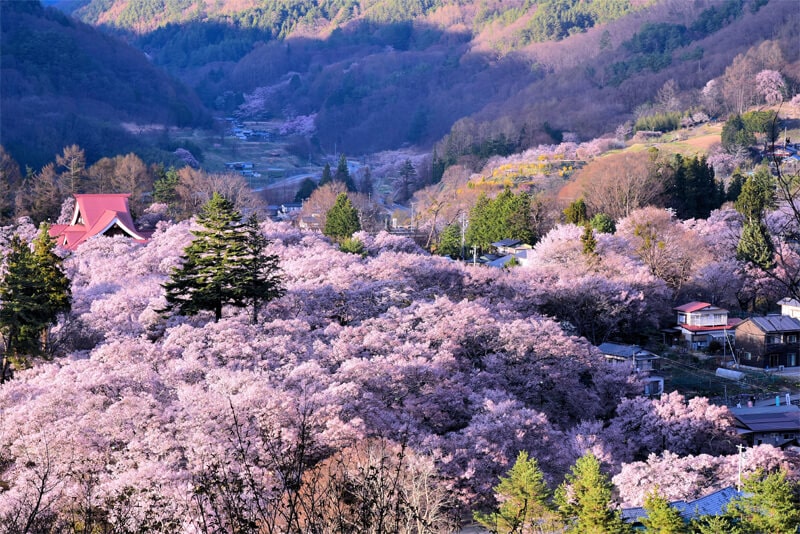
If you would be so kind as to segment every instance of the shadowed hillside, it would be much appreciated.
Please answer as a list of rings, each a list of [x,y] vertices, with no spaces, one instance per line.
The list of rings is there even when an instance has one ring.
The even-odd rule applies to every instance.
[[[207,124],[208,116],[196,96],[184,86],[153,66],[142,53],[119,39],[102,33],[51,8],[44,8],[37,2],[3,2],[2,7],[2,35],[0,42],[2,54],[2,143],[22,164],[39,167],[67,144],[80,143],[90,160],[140,148],[121,126],[122,122],[145,124],[197,126]]]

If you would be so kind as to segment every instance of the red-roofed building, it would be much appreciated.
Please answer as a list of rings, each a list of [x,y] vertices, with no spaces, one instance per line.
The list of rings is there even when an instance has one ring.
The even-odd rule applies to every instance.
[[[144,243],[150,236],[135,227],[128,203],[129,194],[75,194],[76,205],[70,224],[53,225],[50,229],[50,235],[56,239],[57,245],[70,250],[74,250],[81,244],[92,237],[99,235],[111,236],[116,235],[127,235],[136,241]]]
[[[732,341],[735,327],[742,321],[737,318],[728,319],[728,310],[717,307],[709,303],[694,301],[673,309],[677,312],[677,328],[681,336],[693,350],[705,348],[713,341],[717,341],[722,344]]]

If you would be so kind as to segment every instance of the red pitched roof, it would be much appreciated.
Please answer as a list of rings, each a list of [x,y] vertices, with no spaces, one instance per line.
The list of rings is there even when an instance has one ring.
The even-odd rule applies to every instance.
[[[677,327],[691,332],[698,332],[719,331],[735,329],[743,320],[739,318],[729,318],[726,325],[703,326],[683,324],[679,324]]]
[[[708,307],[713,306],[709,303],[694,301],[675,308],[673,309],[677,311],[690,313],[698,311]]]
[[[75,194],[76,204],[70,225],[55,225],[50,228],[50,235],[56,238],[57,244],[70,250],[75,250],[78,246],[91,237],[104,234],[114,227],[128,235],[136,241],[145,242],[149,237],[137,229],[130,213],[128,201],[130,194]]]

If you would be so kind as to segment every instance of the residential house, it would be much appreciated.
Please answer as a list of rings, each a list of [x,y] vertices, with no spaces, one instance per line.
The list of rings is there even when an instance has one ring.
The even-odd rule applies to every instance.
[[[126,235],[138,242],[146,242],[150,235],[137,229],[130,212],[128,200],[131,194],[75,194],[75,208],[69,224],[58,224],[51,226],[49,233],[56,241],[57,245],[70,250],[75,250],[78,246],[94,236],[101,235],[111,236],[118,235]]]
[[[716,341],[723,345],[733,342],[735,328],[741,323],[741,319],[728,317],[728,310],[714,306],[710,303],[693,301],[673,309],[677,312],[677,329],[681,337],[691,349],[696,350],[708,347],[712,341]]]
[[[661,357],[651,352],[647,351],[636,345],[630,345],[608,342],[605,342],[597,346],[608,362],[630,366],[632,372],[639,374],[644,382],[644,395],[661,395],[664,390],[664,378],[655,372],[660,368],[659,361]]]
[[[745,320],[736,329],[736,351],[741,365],[763,368],[778,369],[785,367],[795,367],[800,365],[800,359],[797,354],[800,350],[800,319],[783,315],[771,315],[763,317],[753,317]]]
[[[781,315],[797,318],[800,318],[800,303],[796,299],[787,297],[777,302],[781,307]]]
[[[686,501],[682,500],[670,502],[669,506],[678,510],[682,518],[688,522],[694,519],[705,516],[717,516],[721,515],[725,512],[728,505],[733,499],[737,498],[741,495],[734,487],[726,487],[702,497],[691,501]],[[636,528],[644,527],[641,520],[648,517],[647,512],[641,507],[622,509],[622,516],[625,521],[631,524]]]
[[[738,407],[729,409],[736,419],[736,429],[738,434],[745,438],[751,446],[766,444],[778,447],[795,443],[800,437],[800,407],[791,404],[787,405],[759,407]]]
[[[532,247],[517,239],[510,238],[495,242],[490,245],[497,251],[497,255],[492,255],[496,258],[486,263],[490,266],[497,267],[505,267],[513,258],[521,266],[526,265],[529,261],[528,256],[532,250]]]

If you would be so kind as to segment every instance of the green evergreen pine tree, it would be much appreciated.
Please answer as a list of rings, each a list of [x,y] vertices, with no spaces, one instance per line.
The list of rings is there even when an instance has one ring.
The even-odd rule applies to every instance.
[[[153,185],[153,201],[166,204],[171,207],[174,207],[178,200],[177,187],[180,181],[177,171],[172,167],[166,170],[162,168],[157,171],[157,178]]]
[[[295,196],[294,199],[295,202],[301,202],[309,198],[314,191],[318,186],[314,180],[310,178],[305,178],[301,183]]]
[[[321,177],[319,182],[319,186],[322,186],[332,182],[333,180],[330,164],[326,163],[323,169]]]
[[[493,200],[481,194],[471,211],[466,239],[470,246],[475,245],[484,250],[493,242],[508,238],[517,239],[532,245],[535,237],[531,215],[531,197],[526,193],[514,194],[510,189],[506,189]]]
[[[753,222],[762,220],[767,210],[775,207],[775,185],[769,170],[765,167],[760,167],[755,173],[747,178],[744,183],[735,203],[735,209],[748,221]]]
[[[353,234],[361,229],[358,213],[348,197],[346,193],[340,193],[337,197],[334,205],[327,213],[325,226],[322,232],[327,236],[337,240],[342,240],[346,238],[350,238]]]
[[[569,531],[582,534],[621,534],[630,532],[630,528],[622,519],[620,512],[611,508],[612,485],[607,475],[602,473],[599,461],[590,451],[583,456],[579,458],[555,493],[554,500],[563,518],[571,524]]]
[[[764,270],[769,270],[773,268],[775,264],[773,255],[774,253],[774,247],[767,228],[762,222],[758,221],[750,222],[748,221],[744,223],[739,241],[737,245],[736,254],[737,259],[751,263]]]
[[[571,203],[563,211],[566,223],[570,224],[581,225],[588,221],[587,212],[587,207],[584,200],[581,198]]]
[[[769,172],[765,167],[761,167],[755,174],[747,178],[735,203],[735,208],[745,218],[741,236],[737,248],[737,258],[755,265],[764,270],[770,270],[774,265],[774,246],[770,235],[764,221],[767,210],[775,206],[775,190],[773,180]]]
[[[669,505],[669,501],[656,491],[652,491],[645,496],[644,509],[647,513],[647,517],[641,520],[647,534],[687,534],[688,528],[679,511]]]
[[[54,253],[55,242],[49,235],[47,225],[43,224],[33,244],[33,250],[17,236],[13,237],[5,261],[5,274],[0,285],[0,332],[3,336],[5,347],[0,372],[0,383],[4,382],[12,365],[16,367],[27,365],[29,357],[38,356],[46,352],[46,330],[56,323],[59,315],[71,311],[71,295],[70,282],[63,271],[61,258]]]
[[[787,479],[785,471],[782,470],[765,475],[762,470],[757,472],[745,481],[743,495],[729,504],[727,515],[737,521],[745,533],[795,534],[800,526],[800,501],[798,497],[798,484]]]
[[[494,489],[500,499],[500,504],[496,511],[488,514],[477,512],[473,514],[475,520],[492,532],[502,534],[524,532],[543,532],[560,531],[559,518],[548,502],[549,492],[542,473],[535,458],[529,458],[527,452],[520,451],[514,465],[508,472],[508,477],[500,477],[500,482]]]
[[[454,258],[460,257],[462,252],[461,247],[461,226],[457,223],[452,223],[445,228],[440,235],[436,250],[437,254]]]
[[[355,192],[356,188],[355,184],[350,174],[346,158],[344,154],[341,154],[338,162],[336,171],[333,177],[333,181],[339,181],[344,183],[348,192]]]
[[[744,181],[744,177],[741,172],[740,168],[736,168],[733,173],[730,180],[726,193],[726,200],[728,201],[735,202],[738,198],[741,193]]]
[[[584,226],[584,231],[580,238],[582,243],[583,247],[582,251],[584,255],[591,257],[597,257],[596,249],[597,245],[597,241],[594,235],[593,229],[591,225],[587,222]]]
[[[740,528],[738,523],[730,517],[726,516],[702,516],[694,519],[690,522],[690,530],[691,534],[744,534]]]
[[[232,203],[217,193],[212,196],[196,219],[203,229],[193,231],[195,239],[184,251],[181,265],[173,270],[170,281],[165,284],[167,305],[163,311],[176,311],[185,315],[194,315],[202,311],[213,311],[217,322],[222,316],[223,305],[246,306],[246,295],[242,290],[240,276],[247,257],[247,233],[241,223],[241,216]]]
[[[285,291],[282,285],[283,279],[278,256],[274,254],[267,254],[267,248],[270,243],[261,230],[257,217],[253,215],[245,222],[244,229],[246,233],[245,248],[245,256],[240,271],[239,283],[243,296],[244,301],[248,303],[251,308],[251,324],[256,324],[261,305],[283,295]]]

